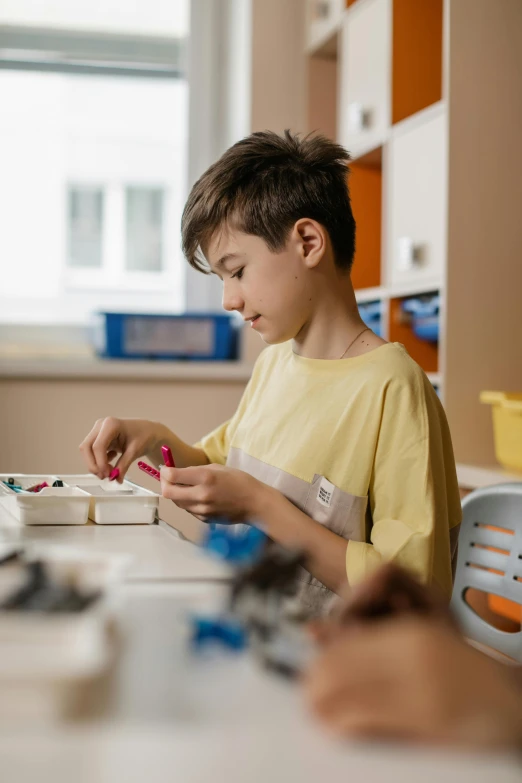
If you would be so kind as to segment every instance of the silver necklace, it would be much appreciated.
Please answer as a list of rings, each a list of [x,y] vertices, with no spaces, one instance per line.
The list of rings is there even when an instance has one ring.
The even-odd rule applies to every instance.
[[[339,358],[339,359],[343,359],[346,354],[352,346],[359,338],[366,331],[371,331],[369,327],[365,327],[350,343],[343,353]]]

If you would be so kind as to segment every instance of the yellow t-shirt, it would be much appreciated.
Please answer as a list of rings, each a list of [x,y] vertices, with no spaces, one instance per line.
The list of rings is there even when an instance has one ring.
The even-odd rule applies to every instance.
[[[415,573],[424,582],[434,581],[449,598],[452,587],[453,538],[462,516],[451,440],[445,413],[429,380],[400,344],[389,343],[358,357],[339,360],[306,359],[293,353],[290,342],[266,348],[260,356],[235,415],[197,444],[212,462],[239,467],[277,489],[311,517],[348,540],[346,560],[348,583],[356,584],[381,562],[393,560]],[[330,592],[309,574],[303,587],[310,609],[320,610]]]

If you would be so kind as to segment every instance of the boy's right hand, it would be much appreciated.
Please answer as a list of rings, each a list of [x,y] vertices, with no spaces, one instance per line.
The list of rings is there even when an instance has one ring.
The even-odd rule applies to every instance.
[[[148,453],[154,449],[161,437],[158,431],[161,425],[147,420],[133,419],[120,419],[113,417],[109,417],[102,419],[98,419],[87,436],[80,445],[80,450],[89,470],[101,479],[109,477],[113,467],[110,463],[116,456],[120,455],[115,467],[119,469],[118,481],[122,481],[132,462]]]

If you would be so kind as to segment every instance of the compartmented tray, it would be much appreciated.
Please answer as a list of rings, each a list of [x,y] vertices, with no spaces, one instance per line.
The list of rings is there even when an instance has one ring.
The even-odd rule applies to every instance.
[[[84,525],[90,519],[97,524],[150,524],[155,521],[160,495],[127,480],[120,484],[99,479],[91,474],[56,475],[0,474],[0,504],[22,525]],[[29,492],[28,488],[44,483],[48,484],[38,492]],[[12,489],[7,483],[9,479],[15,479],[17,489]],[[64,486],[52,487],[56,481],[61,481]]]
[[[37,543],[25,546],[20,556],[10,560],[5,559],[17,545],[0,543],[0,720],[42,718],[46,720],[61,717],[78,697],[78,688],[86,687],[105,672],[113,656],[111,626],[115,619],[121,595],[117,589],[131,559],[126,555],[89,553],[70,547]],[[41,562],[51,585],[73,586],[83,595],[92,595],[89,605],[79,610],[47,611],[43,609],[5,608],[5,600],[27,584],[26,563]]]

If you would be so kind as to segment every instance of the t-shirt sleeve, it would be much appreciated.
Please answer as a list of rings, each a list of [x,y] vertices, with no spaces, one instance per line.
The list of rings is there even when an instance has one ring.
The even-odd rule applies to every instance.
[[[347,548],[346,564],[349,584],[357,584],[383,561],[393,561],[412,572],[424,583],[436,582],[446,595],[452,595],[452,545],[450,539],[450,529],[460,524],[461,514],[456,472],[449,430],[443,409],[428,379],[419,371],[410,382],[390,383],[384,393],[381,422],[369,490],[369,506],[371,513],[370,543],[350,541]]]
[[[233,416],[228,420],[206,435],[193,445],[196,448],[203,450],[210,462],[224,465],[226,463],[233,436],[237,427],[243,416],[262,377],[262,364],[264,357],[265,351],[263,351],[257,360],[253,370],[252,375],[244,391],[237,409]]]
[[[232,420],[228,420],[202,438],[201,440],[194,444],[194,447],[202,450],[205,454],[210,463],[215,463],[224,465],[226,463],[229,449],[230,433],[230,425]]]

